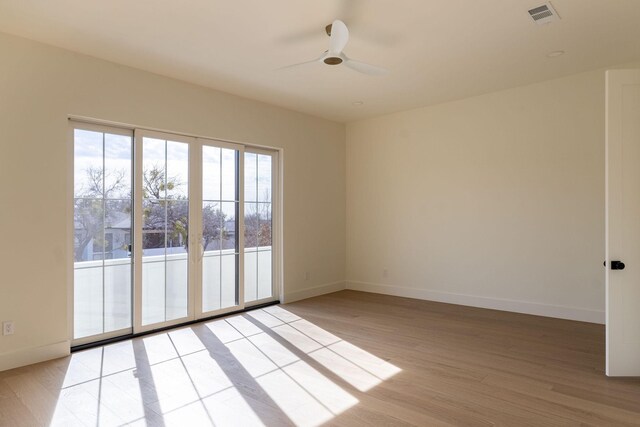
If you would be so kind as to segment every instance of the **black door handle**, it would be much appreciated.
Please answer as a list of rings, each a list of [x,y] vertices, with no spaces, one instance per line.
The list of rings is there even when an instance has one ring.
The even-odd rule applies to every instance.
[[[611,269],[614,270],[624,270],[625,268],[625,264],[621,261],[616,260],[612,260],[611,263]],[[606,265],[606,260],[604,263],[605,267]]]
[[[611,269],[614,270],[621,270],[625,269],[625,264],[621,261],[616,261],[612,260],[611,263]]]

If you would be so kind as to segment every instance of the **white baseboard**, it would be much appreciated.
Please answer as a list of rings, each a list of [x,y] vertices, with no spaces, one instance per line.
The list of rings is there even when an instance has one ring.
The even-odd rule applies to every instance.
[[[22,349],[16,351],[0,354],[0,371],[7,370],[53,359],[70,355],[70,341],[67,340],[39,347]]]
[[[505,299],[452,293],[422,289],[410,288],[363,282],[355,281],[346,281],[346,289],[375,293],[454,304],[536,315],[542,316],[601,324],[605,324],[605,312],[603,311],[564,306],[552,305]]]
[[[341,281],[340,282],[336,282],[322,285],[310,288],[292,292],[285,294],[283,303],[289,303],[300,300],[314,297],[329,293],[340,291],[345,289],[345,282]]]

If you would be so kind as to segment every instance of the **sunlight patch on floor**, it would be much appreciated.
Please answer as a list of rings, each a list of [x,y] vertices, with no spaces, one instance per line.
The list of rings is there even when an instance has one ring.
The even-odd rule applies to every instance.
[[[255,426],[270,425],[286,419],[299,426],[319,426],[359,403],[358,399],[349,392],[349,388],[364,392],[401,371],[398,367],[348,342],[279,306],[272,306],[243,314],[75,353],[70,357],[59,393],[51,425],[158,425],[162,426],[207,425]]]
[[[310,322],[293,315],[287,315],[288,312],[281,307],[271,307],[261,310],[256,310],[250,315],[257,320],[263,319],[267,316],[274,317],[279,315],[278,319],[290,319],[289,323],[278,323],[270,320],[266,322],[260,320],[263,325],[267,326],[285,340],[292,345],[359,390],[365,392],[402,371],[398,367],[332,334]]]

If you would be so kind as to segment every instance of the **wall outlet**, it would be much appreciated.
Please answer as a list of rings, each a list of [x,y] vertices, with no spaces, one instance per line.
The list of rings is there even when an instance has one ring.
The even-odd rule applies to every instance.
[[[15,331],[14,326],[14,322],[12,321],[6,321],[2,323],[2,329],[3,335],[13,335]]]
[[[388,270],[385,268],[382,273],[383,277],[386,277],[384,278],[388,277]]]
[[[309,280],[310,278],[310,273],[307,271],[304,276],[305,280]]]

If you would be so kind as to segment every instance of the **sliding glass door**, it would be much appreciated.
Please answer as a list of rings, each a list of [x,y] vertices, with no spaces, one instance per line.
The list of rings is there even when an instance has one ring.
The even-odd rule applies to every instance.
[[[244,206],[244,247],[245,272],[244,285],[245,303],[255,304],[272,299],[274,294],[273,266],[274,262],[273,251],[273,206],[275,173],[274,160],[275,156],[273,152],[258,150],[247,150],[245,155]]]
[[[92,336],[108,337],[130,332],[132,327],[132,262],[130,254],[132,215],[132,164],[133,132],[92,125],[77,125],[73,131],[74,176],[73,183],[73,277],[74,281],[73,296],[73,340],[82,340]]]
[[[130,130],[74,123],[74,334],[74,345],[122,334],[142,332],[233,311],[275,299],[274,213],[277,158],[275,153],[265,150],[246,149],[243,145],[207,139],[143,130]]]
[[[209,315],[239,307],[242,299],[240,295],[241,270],[240,247],[242,242],[238,237],[240,210],[240,187],[241,153],[242,147],[203,139],[202,148],[202,198],[200,224],[200,240],[202,253],[200,260],[202,279],[202,297],[200,307],[202,314]]]
[[[142,267],[136,271],[141,294],[137,301],[136,312],[140,313],[140,323],[136,322],[136,330],[142,330],[179,323],[190,319],[190,261],[191,249],[189,243],[191,221],[190,206],[191,195],[190,174],[190,152],[193,139],[145,131],[137,132],[136,181],[136,241],[140,243],[133,248],[137,264]]]

